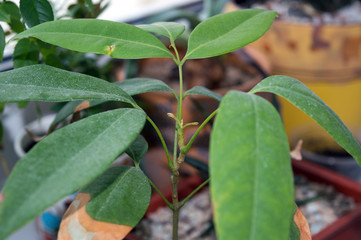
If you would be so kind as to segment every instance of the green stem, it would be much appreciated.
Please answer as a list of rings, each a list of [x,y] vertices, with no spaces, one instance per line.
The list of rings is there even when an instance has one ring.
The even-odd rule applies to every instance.
[[[164,139],[159,129],[156,125],[151,119],[148,115],[146,118],[150,123],[153,127],[157,133],[161,141],[163,147],[165,151],[168,162],[168,164],[171,170],[174,170],[174,165],[171,158],[170,157],[168,149]]]
[[[155,190],[161,197],[165,202],[170,209],[172,210],[174,209],[172,204],[167,200],[161,192],[149,178],[148,179],[149,182]]]
[[[182,150],[183,153],[187,153],[190,149],[195,139],[199,133],[210,120],[217,114],[218,110],[218,109],[213,112],[213,113],[208,116],[206,120],[202,123],[192,137],[188,143]]]
[[[179,214],[179,209],[178,190],[178,186],[179,174],[178,170],[174,170],[172,173],[171,179],[172,189],[172,194],[173,212],[172,231],[172,239],[174,240],[178,240],[178,234]]]
[[[196,193],[203,187],[207,184],[209,183],[210,179],[209,177],[206,181],[205,181],[200,185],[190,194],[184,199],[183,199],[179,205],[179,208],[183,207],[186,202]]]

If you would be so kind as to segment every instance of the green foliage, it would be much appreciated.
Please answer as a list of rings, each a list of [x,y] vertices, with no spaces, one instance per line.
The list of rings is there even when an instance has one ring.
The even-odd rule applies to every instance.
[[[17,44],[15,47],[13,54],[13,58],[14,68],[18,68],[22,67],[27,66],[38,64],[40,55],[39,51],[36,45],[29,39],[21,39]]]
[[[137,25],[137,27],[147,31],[150,32],[159,34],[164,36],[170,39],[171,43],[172,42],[178,38],[185,30],[185,26],[182,24],[171,22],[157,22],[152,24],[144,25]]]
[[[41,23],[54,20],[54,16],[52,8],[50,4],[47,0],[20,0],[20,9],[22,17],[23,17],[25,22],[29,28],[33,27]]]
[[[249,10],[241,10],[211,17],[198,25],[190,35],[189,39],[187,52],[184,59],[193,59],[211,57],[216,56],[230,52],[242,47],[256,40],[264,34],[268,30],[277,14],[276,12],[261,10],[251,9]]]
[[[2,27],[0,25],[0,61],[4,60],[3,59],[3,55],[5,46],[5,34]]]
[[[80,52],[90,52],[109,55],[115,58],[123,58],[132,59],[156,57],[171,57],[173,56],[167,48],[155,37],[151,34],[134,26],[122,23],[101,20],[89,19],[75,19],[73,20],[60,20],[46,23],[36,26],[21,33],[15,36],[12,40],[18,40],[22,38],[32,37],[37,38],[45,42],[49,43]]]
[[[211,136],[210,153],[211,199],[212,197],[218,239],[287,239],[294,200],[293,179],[287,137],[279,115],[272,105],[265,100],[253,94],[231,91],[222,100]]]
[[[330,134],[338,144],[344,148],[347,152],[351,154],[358,163],[361,164],[361,149],[360,145],[349,130],[335,112],[331,109],[317,96],[308,88],[304,84],[293,78],[285,76],[272,76],[265,79],[252,89],[251,92],[270,92],[278,95],[284,98],[293,104],[312,118]]]
[[[18,33],[22,32],[25,28],[25,27],[21,20],[21,16],[19,8],[15,3],[7,1],[5,3],[5,1],[0,5],[0,9],[4,10],[8,15],[10,18],[9,22],[8,20],[9,25],[14,32]]]
[[[224,98],[206,88],[195,87],[183,93],[183,79],[180,73],[179,94],[159,80],[144,78],[129,79],[119,83],[112,84],[97,78],[44,65],[35,65],[0,73],[0,102],[43,101],[71,101],[63,107],[54,121],[53,126],[78,110],[79,106],[86,108],[108,101],[120,101],[131,105],[134,109],[117,109],[91,116],[55,131],[37,144],[16,166],[4,188],[4,200],[0,205],[0,239],[3,239],[61,198],[81,188],[92,196],[86,210],[95,220],[135,226],[145,212],[149,202],[150,192],[148,181],[139,168],[139,164],[148,148],[147,142],[139,134],[147,119],[155,129],[163,145],[171,172],[172,194],[172,204],[166,199],[151,181],[150,183],[174,212],[175,220],[185,201],[180,202],[177,195],[178,172],[195,138],[213,117],[218,114],[211,137],[210,155],[211,196],[214,206],[216,232],[219,240],[258,239],[287,239],[297,233],[292,218],[294,210],[292,173],[287,139],[280,117],[271,104],[252,93],[264,91],[275,93],[286,98],[317,121],[348,151],[361,163],[361,148],[352,135],[337,116],[318,98],[300,83],[292,78],[279,76],[271,77],[258,84],[250,93],[231,91]],[[276,16],[275,12],[260,10],[242,10],[215,16],[198,25],[190,35],[186,56],[182,60],[178,54],[173,55],[164,44],[148,31],[171,38],[171,46],[177,52],[173,41],[185,30],[179,23],[159,23],[137,27],[127,24],[94,19],[64,20],[43,23],[36,25],[38,21],[48,21],[35,12],[28,16],[24,14],[26,24],[35,26],[17,35],[12,39],[19,40],[16,58],[25,65],[32,55],[33,43],[40,48],[45,62],[62,67],[64,61],[56,61],[59,49],[48,44],[52,44],[72,50],[104,54],[117,58],[133,59],[155,57],[172,58],[182,74],[182,66],[187,59],[211,57],[232,51],[254,41],[265,33]],[[165,91],[173,93],[178,105],[177,113],[166,115],[175,121],[174,159],[170,157],[165,139],[155,123],[144,113],[131,96],[149,91]],[[189,142],[185,144],[184,129],[197,123],[184,123],[182,115],[182,102],[185,97],[193,94],[204,95],[221,101],[219,109],[206,118]],[[10,17],[10,24],[18,23],[20,32],[24,29],[19,11],[16,6],[3,2],[0,6]],[[124,151],[133,159],[137,168],[127,167],[107,168]],[[90,1],[78,0],[90,8],[97,12],[97,7]],[[70,58],[70,62],[83,60],[79,58]],[[0,12],[0,18],[7,19],[5,15]],[[42,2],[33,0],[26,4]],[[178,239],[174,230],[173,239]],[[77,65],[67,64],[71,68]],[[33,5],[40,11],[38,5]]]
[[[109,169],[89,185],[79,192],[91,194],[91,199],[85,208],[87,212],[94,220],[123,225],[134,227],[140,221],[148,207],[151,195],[151,189],[147,178],[142,171],[133,167],[125,166],[118,166]]]
[[[0,206],[0,239],[3,239],[16,229],[22,226],[60,199],[84,186],[104,172],[119,154],[125,151],[137,136],[143,127],[145,120],[145,114],[139,110],[129,109],[119,109],[92,116],[56,131],[40,142],[16,165],[3,190],[4,200]]]
[[[297,209],[297,205],[295,204],[294,203],[293,209],[293,213],[291,219],[291,224],[289,236],[288,240],[300,240],[300,230],[299,230],[297,225],[296,224],[293,219],[293,215],[296,213]]]

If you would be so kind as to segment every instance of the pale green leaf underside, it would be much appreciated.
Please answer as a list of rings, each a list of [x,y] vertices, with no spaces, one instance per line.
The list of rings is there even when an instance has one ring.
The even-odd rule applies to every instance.
[[[163,82],[159,80],[147,78],[136,78],[132,79],[128,79],[121,82],[113,83],[117,86],[126,92],[127,94],[131,96],[142,93],[154,91],[166,91],[171,92],[176,95],[178,95],[170,87]],[[76,108],[82,101],[73,101],[75,102],[70,102],[65,105],[58,113],[56,117],[52,123],[50,128],[55,125],[59,123],[72,114],[73,114]],[[90,106],[92,107],[106,102],[108,100],[90,100]]]
[[[4,200],[0,205],[0,239],[3,239],[15,230],[24,225],[58,200],[73,192],[93,180],[108,168],[117,156],[126,150],[143,128],[145,121],[145,114],[139,110],[131,109],[120,109],[97,114],[60,129],[51,134],[40,142],[23,158],[17,163],[5,185],[3,192]]]
[[[0,61],[4,60],[3,59],[3,55],[5,47],[5,34],[2,27],[0,25]]]
[[[110,83],[100,79],[86,75],[67,71],[44,65],[34,65],[0,73],[0,102],[34,101],[45,101],[56,102],[78,100],[108,100],[121,101],[129,103],[134,103],[133,99],[121,89]]]
[[[159,34],[168,38],[172,41],[171,42],[175,41],[185,30],[185,26],[182,24],[174,22],[155,22],[157,23],[147,24],[137,25],[137,27],[149,32]]]
[[[256,40],[260,37],[268,30],[277,14],[273,11],[262,10],[258,9],[248,9],[246,10],[240,10],[215,16],[208,19],[201,23],[194,29],[189,38],[188,44],[188,48],[185,59],[193,59],[210,57],[219,55],[230,52],[245,46],[250,43]]]
[[[41,23],[54,20],[54,16],[52,8],[50,4],[47,0],[20,0],[20,10],[23,18],[25,22],[28,26],[30,28],[35,26]]]
[[[258,96],[241,92],[231,91],[225,95],[221,102],[211,137],[210,154],[211,198],[213,203],[216,229],[218,240],[261,240],[268,239],[273,240],[288,239],[293,203],[293,182],[287,137],[279,115],[271,104]]]
[[[217,101],[221,101],[222,100],[222,96],[204,87],[198,86],[197,86],[185,92],[184,96],[193,95],[201,95],[210,97],[217,100]]]
[[[285,76],[271,76],[262,81],[251,90],[251,92],[270,92],[278,95],[284,98],[311,117],[331,135],[339,145],[343,147],[348,153],[352,155],[357,162],[361,165],[361,149],[360,145],[349,130],[342,121],[331,108],[330,108],[304,84],[293,78]]]
[[[128,24],[95,19],[74,19],[70,20],[61,20],[43,23],[25,31],[17,35],[13,38],[15,40],[23,38],[32,37],[37,38],[45,42],[69,49],[81,52],[89,52],[109,55],[115,58],[133,59],[157,57],[173,57],[170,51],[153,35],[143,30]]]
[[[135,140],[129,147],[126,151],[127,155],[132,158],[135,164],[135,165],[139,166],[140,163],[145,154],[147,153],[148,149],[148,144],[147,142],[142,135],[139,135]]]
[[[103,174],[85,188],[80,191],[91,195],[91,199],[87,205],[86,208],[87,213],[95,220],[105,222],[133,227],[139,222],[144,215],[150,202],[151,190],[149,182],[147,178],[141,170],[128,166],[120,166],[118,167],[110,168]]]

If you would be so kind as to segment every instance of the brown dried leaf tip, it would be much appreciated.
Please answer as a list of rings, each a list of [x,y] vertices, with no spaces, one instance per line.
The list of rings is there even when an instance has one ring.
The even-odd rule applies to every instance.
[[[64,216],[62,220],[58,235],[58,240],[77,240],[81,239],[94,240],[121,240],[131,231],[132,227],[128,226],[109,223],[94,220],[90,217],[86,211],[86,206],[90,199],[90,195],[83,193],[79,193],[70,206]]]
[[[303,141],[304,140],[299,140],[295,148],[290,153],[291,157],[295,159],[296,160],[302,160],[302,156],[301,152]]]
[[[311,234],[310,229],[308,223],[306,219],[298,207],[294,215],[294,221],[298,228],[300,232],[300,240],[311,240]]]

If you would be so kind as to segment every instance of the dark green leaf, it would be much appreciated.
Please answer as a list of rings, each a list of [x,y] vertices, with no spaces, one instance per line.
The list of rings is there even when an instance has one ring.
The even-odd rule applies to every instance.
[[[223,100],[222,99],[222,96],[204,87],[198,86],[197,86],[185,92],[184,96],[193,95],[201,95],[210,97],[215,99],[219,101]]]
[[[7,181],[3,191],[4,199],[0,206],[0,239],[4,239],[17,229],[25,224],[60,199],[84,186],[104,172],[119,154],[125,151],[143,127],[145,120],[145,114],[139,110],[131,109],[120,109],[106,112],[92,116],[58,130],[41,141],[23,158],[16,165]]]
[[[248,9],[246,10],[240,10],[218,15],[210,18],[201,23],[194,29],[189,38],[187,54],[186,54],[185,59],[192,59],[203,58],[221,55],[238,49],[256,40],[264,34],[268,30],[277,14],[273,11],[262,10],[258,9]]]
[[[25,108],[27,106],[28,102],[29,101],[20,101],[22,102],[17,102],[17,103],[18,108],[22,109],[20,108]]]
[[[1,22],[5,22],[10,23],[10,16],[4,9],[3,4],[0,4],[0,20]]]
[[[3,147],[3,126],[1,120],[0,122],[0,149],[4,148]]]
[[[278,95],[284,98],[311,117],[333,137],[339,145],[343,147],[348,153],[352,155],[357,162],[361,165],[361,149],[360,145],[349,130],[335,112],[331,109],[317,96],[307,87],[299,81],[293,78],[285,76],[271,76],[262,81],[250,91],[254,93],[259,92],[270,92]]]
[[[35,44],[29,39],[22,39],[16,44],[13,55],[14,68],[18,68],[37,64],[39,61],[40,52],[39,51]]]
[[[149,32],[156,33],[164,36],[170,39],[171,42],[174,42],[185,30],[185,26],[182,24],[174,22],[156,22],[156,23],[140,25],[136,25],[138,27]]]
[[[134,95],[147,92],[158,91],[166,91],[174,93],[176,96],[176,94],[173,89],[171,89],[168,85],[163,82],[159,80],[148,78],[135,78],[131,79],[128,79],[121,82],[114,83],[130,95]]]
[[[290,221],[294,199],[293,181],[287,137],[279,115],[272,105],[267,101],[258,96],[241,92],[231,91],[222,99],[211,137],[210,152],[211,197],[213,204],[216,230],[219,240],[241,240],[287,239],[289,235]]]
[[[54,16],[52,8],[50,4],[47,0],[20,0],[20,10],[22,15],[25,22],[28,26],[30,28],[35,26],[41,23],[54,20]]]
[[[30,37],[34,37],[51,44],[81,52],[90,52],[109,55],[115,58],[137,59],[141,58],[160,57],[173,57],[170,51],[153,35],[145,31],[134,26],[123,23],[103,20],[91,19],[74,19],[70,20],[61,20],[40,24],[17,35],[12,39],[18,39]]]
[[[147,153],[148,149],[148,144],[146,140],[145,140],[143,136],[139,135],[136,139],[129,147],[126,151],[127,155],[132,158],[136,166],[139,166],[140,163],[145,154]]]
[[[122,166],[109,169],[102,175],[80,192],[91,194],[91,199],[87,205],[86,210],[87,212],[94,220],[111,223],[133,227],[140,221],[148,207],[150,201],[151,191],[148,179],[141,170],[128,166]]]
[[[0,102],[0,113],[2,113],[5,107],[5,103]]]
[[[21,21],[21,16],[20,11],[18,7],[15,3],[7,1],[2,3],[2,9],[8,13],[10,17],[10,21],[9,24],[12,30],[17,33],[22,32],[25,28],[24,24]]]
[[[92,14],[93,16],[95,14],[94,9],[94,5],[92,1],[93,0],[85,0],[85,1],[87,4],[90,10],[90,11]]]
[[[295,213],[297,210],[297,206],[295,203],[293,207],[293,212],[290,222],[291,223],[290,226],[290,231],[288,240],[300,240],[300,231],[299,231],[298,227],[294,221],[294,217],[293,217]]]
[[[44,65],[35,65],[0,73],[0,102],[33,101],[54,101],[91,100],[95,100],[99,99],[104,100],[108,100],[121,101],[129,103],[133,103],[134,101],[131,97],[118,87],[113,84],[97,78],[82,74],[67,71]]]
[[[0,61],[4,60],[3,59],[3,55],[5,47],[5,34],[2,27],[1,26],[0,24]]]

